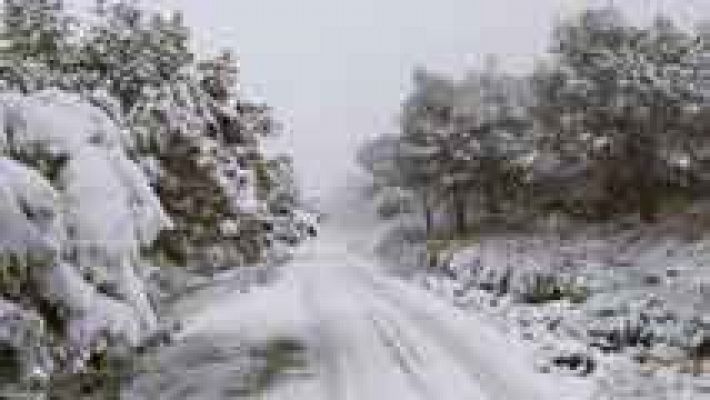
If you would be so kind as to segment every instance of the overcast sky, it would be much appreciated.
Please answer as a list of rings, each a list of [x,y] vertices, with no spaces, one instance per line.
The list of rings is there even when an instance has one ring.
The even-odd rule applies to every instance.
[[[457,74],[478,65],[485,54],[499,54],[504,68],[521,72],[529,68],[534,57],[544,52],[548,43],[551,24],[556,18],[588,5],[607,5],[608,0],[323,0],[145,0],[151,7],[183,10],[196,38],[199,53],[207,53],[223,47],[235,49],[241,58],[243,86],[247,92],[264,99],[276,109],[277,116],[285,123],[284,141],[292,148],[299,175],[307,192],[326,192],[341,184],[357,144],[367,137],[396,129],[398,107],[402,96],[408,90],[412,69],[419,65]],[[710,19],[710,0],[616,0],[634,18],[648,19],[660,12],[670,13],[677,19],[688,22],[704,17]]]

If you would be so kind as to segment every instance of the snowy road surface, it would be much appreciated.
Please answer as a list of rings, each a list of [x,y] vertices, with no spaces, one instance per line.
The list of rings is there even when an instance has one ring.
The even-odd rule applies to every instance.
[[[559,377],[535,373],[530,350],[475,315],[456,309],[428,292],[381,273],[374,263],[347,250],[346,242],[320,240],[305,247],[274,284],[244,293],[230,291],[228,283],[218,289],[206,290],[190,299],[190,311],[186,311],[185,329],[176,345],[166,349],[157,357],[162,369],[153,385],[163,399],[212,399],[233,398],[240,394],[235,378],[244,367],[238,350],[240,342],[265,340],[271,337],[287,337],[302,341],[312,355],[306,373],[279,380],[266,391],[254,397],[270,399],[313,400],[423,399],[451,400],[462,399],[520,400],[587,399],[586,383],[561,381]]]

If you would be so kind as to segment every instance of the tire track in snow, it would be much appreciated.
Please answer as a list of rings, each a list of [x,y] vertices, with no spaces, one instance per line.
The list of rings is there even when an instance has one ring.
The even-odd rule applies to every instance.
[[[389,350],[392,357],[400,368],[408,378],[409,382],[416,390],[422,399],[438,399],[430,391],[425,381],[417,372],[418,367],[420,367],[422,362],[421,358],[413,347],[406,345],[400,331],[393,322],[382,316],[377,316],[373,313],[370,318],[375,330],[383,344]]]
[[[321,384],[325,400],[356,400],[400,398],[410,400],[432,400],[442,398],[431,394],[421,376],[416,374],[420,369],[416,364],[422,362],[413,347],[401,339],[401,329],[386,316],[380,315],[375,308],[370,293],[363,293],[364,286],[344,281],[340,267],[314,266],[301,271],[299,278],[302,289],[302,301],[313,322],[311,331],[318,357],[321,361]]]
[[[461,340],[460,336],[449,331],[444,321],[433,313],[427,312],[409,304],[393,294],[391,289],[379,282],[365,270],[356,267],[349,269],[350,275],[369,288],[371,295],[386,303],[396,311],[400,317],[406,318],[410,326],[418,330],[428,338],[427,342],[435,344],[446,353],[450,359],[455,361],[461,369],[477,382],[490,399],[503,400],[521,400],[525,399],[546,400],[550,398],[542,394],[533,392],[531,388],[523,388],[510,385],[515,382],[515,377],[508,377],[501,375],[511,371],[494,370],[496,365],[489,360],[479,359],[486,354],[471,348],[471,344]]]
[[[323,318],[320,309],[319,303],[316,297],[315,282],[311,279],[305,279],[303,283],[301,295],[301,299],[304,306],[314,317],[314,324],[312,328],[313,338],[317,343],[317,358],[321,364],[320,368],[322,377],[321,382],[324,394],[329,399],[340,399],[347,400],[348,392],[347,384],[343,366],[344,359],[341,350],[341,346],[333,339],[337,337],[332,325],[335,321],[329,321]]]
[[[386,348],[389,348],[394,362],[407,374],[410,387],[423,399],[471,400],[498,399],[483,391],[478,379],[472,379],[466,368],[451,357],[449,353],[443,350],[438,342],[441,338],[423,334],[417,323],[409,319],[402,313],[401,309],[382,299],[374,293],[372,287],[358,280],[349,280],[351,289],[356,291],[366,307],[370,310],[371,319]]]

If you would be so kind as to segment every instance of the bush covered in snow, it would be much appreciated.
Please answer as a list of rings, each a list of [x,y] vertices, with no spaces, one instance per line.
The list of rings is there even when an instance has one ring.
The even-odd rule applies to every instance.
[[[500,321],[523,338],[534,341],[539,347],[538,368],[542,371],[558,370],[593,377],[611,394],[640,389],[642,385],[654,385],[659,391],[669,374],[686,373],[673,379],[687,381],[686,389],[692,392],[705,381],[692,376],[709,372],[708,341],[710,337],[708,290],[707,240],[688,241],[657,226],[640,230],[607,232],[601,236],[595,229],[582,230],[564,239],[550,234],[497,236],[481,236],[478,244],[452,250],[423,280],[424,285],[443,294],[462,307],[472,307]],[[620,372],[620,365],[624,365],[625,383],[610,383]],[[669,398],[678,395],[679,391],[667,385],[662,393]]]
[[[81,369],[90,354],[108,343],[118,346],[137,346],[157,329],[157,315],[145,285],[146,271],[140,257],[141,248],[149,245],[170,222],[141,169],[127,157],[123,134],[102,111],[85,103],[76,96],[56,91],[47,91],[28,96],[16,93],[6,93],[0,96],[0,176],[2,195],[0,199],[0,258],[3,311],[19,323],[37,319],[44,327],[33,332],[39,337],[37,346],[16,346],[20,352],[54,343],[62,346],[52,348],[52,354],[41,359],[22,357],[23,369],[43,371]],[[3,344],[15,344],[10,336],[2,335]],[[26,163],[26,154],[43,154]],[[10,325],[2,324],[3,329],[13,330]]]

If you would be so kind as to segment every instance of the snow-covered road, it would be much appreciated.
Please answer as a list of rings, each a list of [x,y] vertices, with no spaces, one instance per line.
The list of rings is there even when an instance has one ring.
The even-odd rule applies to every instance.
[[[233,398],[240,394],[235,378],[245,367],[239,348],[241,343],[288,337],[302,342],[310,355],[308,372],[279,380],[257,398],[298,400],[437,399],[451,400],[462,399],[522,400],[529,399],[586,399],[589,387],[582,381],[562,381],[557,377],[534,372],[530,349],[470,312],[458,310],[430,293],[398,279],[385,276],[373,261],[348,250],[347,241],[321,240],[302,248],[295,260],[283,269],[283,275],[272,285],[255,289],[246,294],[230,291],[228,283],[191,297],[184,330],[178,343],[159,354],[160,373],[148,379],[158,379],[152,386],[159,391],[161,399],[210,399]]]

